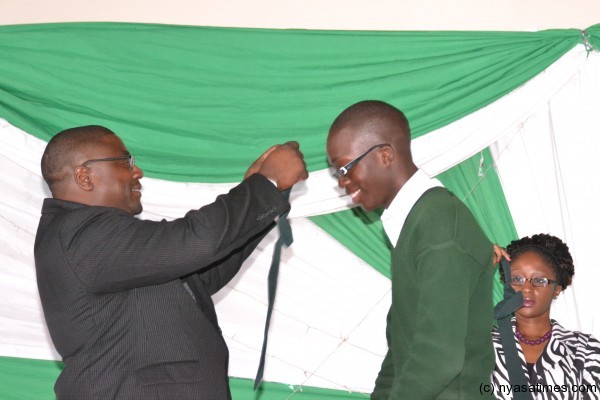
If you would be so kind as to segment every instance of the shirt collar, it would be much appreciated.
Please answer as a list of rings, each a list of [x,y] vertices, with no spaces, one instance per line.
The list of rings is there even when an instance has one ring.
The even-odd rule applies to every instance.
[[[384,229],[391,243],[395,247],[400,235],[402,228],[409,213],[413,206],[424,193],[431,188],[436,187],[444,187],[440,181],[434,178],[430,178],[422,170],[417,170],[417,172],[405,183],[397,194],[388,208],[384,212],[381,217]]]

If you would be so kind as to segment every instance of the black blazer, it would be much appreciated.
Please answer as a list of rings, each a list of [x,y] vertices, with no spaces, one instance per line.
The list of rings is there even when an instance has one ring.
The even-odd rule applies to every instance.
[[[54,386],[58,399],[94,400],[121,399],[134,400],[171,399],[218,400],[231,398],[228,383],[228,351],[217,322],[211,295],[223,287],[238,271],[241,265],[274,224],[274,218],[289,208],[289,204],[269,181],[260,175],[254,175],[208,206],[188,212],[182,219],[159,222],[140,220],[119,209],[84,205],[55,199],[45,199],[35,242],[35,258],[38,286],[45,317],[53,343],[63,359],[65,367]],[[181,281],[186,276],[187,289]]]

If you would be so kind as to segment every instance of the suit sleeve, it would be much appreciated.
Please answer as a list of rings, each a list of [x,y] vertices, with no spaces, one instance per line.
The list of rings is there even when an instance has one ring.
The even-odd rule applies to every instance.
[[[229,254],[224,260],[220,261],[215,265],[198,272],[199,276],[210,295],[213,295],[225,286],[237,273],[240,269],[243,263],[250,255],[266,235],[275,225],[273,222],[269,227],[248,241],[245,245]]]
[[[116,292],[138,287],[164,283],[210,266],[223,260],[238,268],[248,252],[234,253],[247,245],[252,238],[256,239],[272,225],[275,218],[289,208],[289,204],[266,178],[259,175],[253,175],[226,194],[218,196],[215,202],[199,209],[188,212],[184,218],[168,222],[164,221],[159,222],[140,220],[118,210],[105,208],[87,207],[80,211],[91,215],[74,215],[66,218],[61,227],[61,242],[63,254],[79,279],[92,292]],[[257,243],[252,242],[248,250],[255,248]],[[226,260],[233,252],[235,257]]]

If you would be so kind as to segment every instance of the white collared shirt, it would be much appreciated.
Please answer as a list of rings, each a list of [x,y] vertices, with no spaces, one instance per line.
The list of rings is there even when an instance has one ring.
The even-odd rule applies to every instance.
[[[430,178],[422,170],[418,170],[401,188],[390,205],[384,212],[381,217],[384,229],[393,247],[395,247],[399,238],[402,228],[409,213],[419,198],[428,190],[434,187],[444,187],[440,181],[434,178]]]

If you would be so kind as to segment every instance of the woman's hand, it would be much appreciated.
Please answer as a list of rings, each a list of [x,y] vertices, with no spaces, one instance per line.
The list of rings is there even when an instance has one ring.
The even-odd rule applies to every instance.
[[[502,248],[496,244],[494,244],[493,253],[493,261],[494,265],[499,264],[503,255],[508,261],[512,261],[509,255],[504,248]]]

